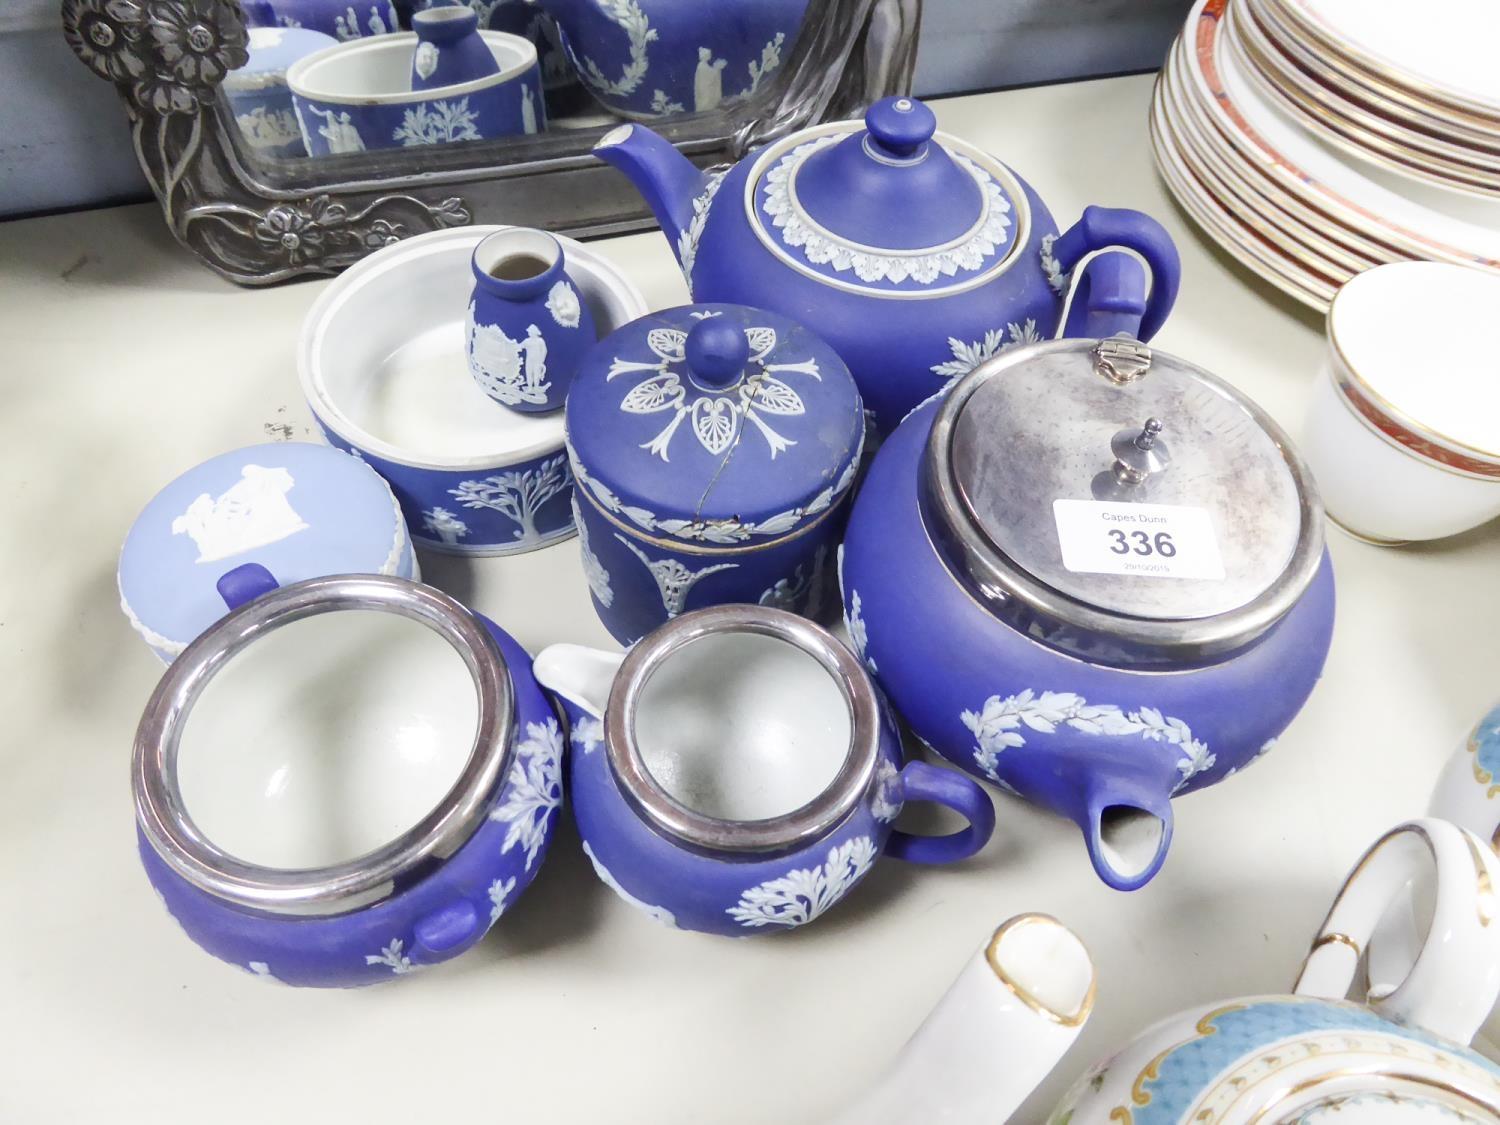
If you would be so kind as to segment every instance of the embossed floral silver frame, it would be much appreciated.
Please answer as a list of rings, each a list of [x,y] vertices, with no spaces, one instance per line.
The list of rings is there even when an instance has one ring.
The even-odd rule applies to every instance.
[[[538,226],[578,236],[610,234],[650,225],[643,202],[624,178],[589,154],[593,142],[605,129],[558,130],[530,137],[293,161],[251,157],[220,93],[224,75],[245,62],[247,36],[238,0],[61,0],[64,35],[83,63],[116,86],[126,104],[135,150],[174,236],[220,274],[239,284],[256,285],[339,271],[389,242],[423,232],[471,223],[500,222]],[[910,90],[922,0],[810,0],[802,30],[785,63],[754,98],[724,110],[674,119],[660,130],[703,166],[728,163],[748,150],[818,121],[850,115],[878,97]]]

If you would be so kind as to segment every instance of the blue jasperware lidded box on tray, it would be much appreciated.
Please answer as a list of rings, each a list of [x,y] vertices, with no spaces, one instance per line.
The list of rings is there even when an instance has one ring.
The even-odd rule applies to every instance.
[[[226,574],[252,562],[265,568],[281,585],[331,574],[362,573],[414,578],[418,569],[407,528],[388,485],[372,469],[347,454],[320,444],[289,442],[251,446],[219,455],[183,473],[160,491],[137,517],[127,536],[119,559],[118,580],[122,608],[134,627],[163,662],[170,662],[196,637],[229,611],[220,583]]]
[[[771,605],[814,618],[834,612],[833,560],[861,451],[865,422],[860,396],[845,365],[815,333],[783,316],[736,305],[694,305],[665,310],[624,326],[600,341],[582,362],[566,405],[568,452],[579,488],[575,495],[581,548],[596,610],[615,639],[628,644],[689,609],[738,601]]]

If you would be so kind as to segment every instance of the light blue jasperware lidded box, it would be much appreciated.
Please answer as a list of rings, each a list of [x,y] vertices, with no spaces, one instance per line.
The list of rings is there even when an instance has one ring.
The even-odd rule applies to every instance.
[[[251,562],[265,568],[282,585],[325,575],[356,573],[417,577],[417,564],[407,529],[390,489],[379,475],[353,456],[324,445],[290,442],[255,445],[219,455],[183,473],[160,491],[137,517],[127,536],[119,559],[118,580],[123,612],[159,658],[169,663],[196,637],[229,611],[219,585],[223,576]]]
[[[307,153],[286,80],[287,68],[299,59],[335,44],[337,40],[320,32],[297,27],[251,27],[249,31],[249,58],[246,65],[228,73],[223,84],[236,123],[245,141],[257,154],[276,157],[304,157]]]

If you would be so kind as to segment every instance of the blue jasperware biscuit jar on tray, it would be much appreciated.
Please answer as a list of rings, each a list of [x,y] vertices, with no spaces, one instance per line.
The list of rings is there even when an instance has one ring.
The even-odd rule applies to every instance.
[[[418,567],[407,528],[390,489],[379,475],[355,457],[321,444],[283,442],[251,446],[219,455],[182,474],[156,494],[130,527],[119,558],[118,581],[122,608],[134,628],[163,662],[171,662],[191,641],[225,615],[245,590],[246,564],[258,564],[282,585],[325,575],[357,573],[416,578]]]
[[[565,404],[569,458],[578,484],[575,517],[595,608],[610,634],[627,645],[686,610],[723,603],[760,603],[816,618],[834,611],[833,562],[865,432],[862,403],[847,368],[814,332],[782,316],[737,305],[693,305],[662,311],[625,326],[603,339],[585,358]]]

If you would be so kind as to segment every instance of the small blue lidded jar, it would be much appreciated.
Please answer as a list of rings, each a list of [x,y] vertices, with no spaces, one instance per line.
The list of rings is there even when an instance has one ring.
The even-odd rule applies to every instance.
[[[685,611],[721,603],[759,603],[818,619],[835,613],[834,558],[863,443],[865,414],[854,380],[833,350],[806,327],[779,315],[741,305],[689,305],[656,313],[619,328],[593,347],[576,375],[565,409],[568,453],[578,485],[575,518],[595,609],[615,640],[629,644]]]

